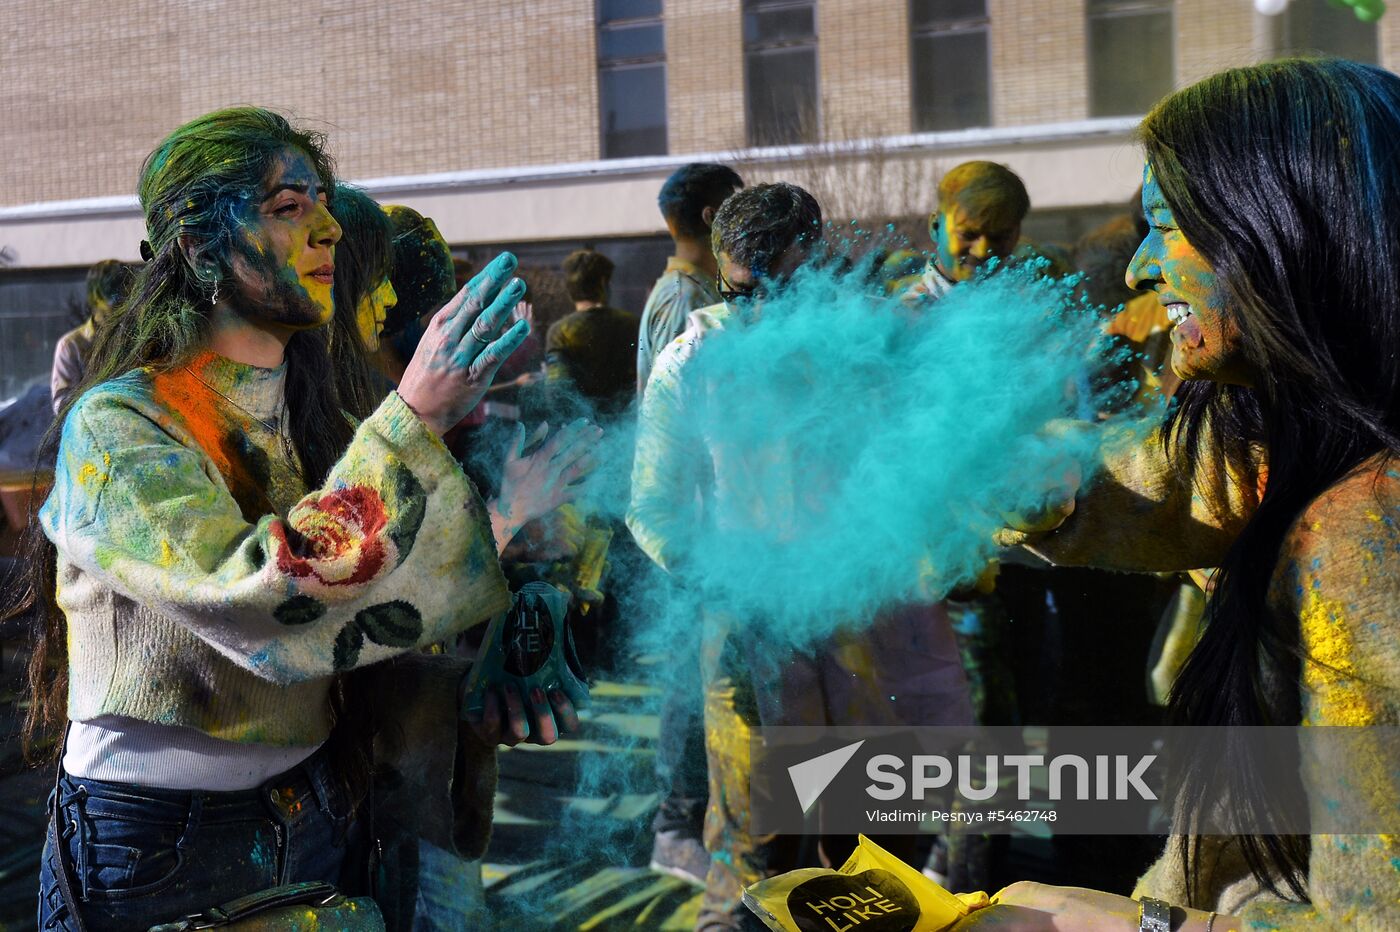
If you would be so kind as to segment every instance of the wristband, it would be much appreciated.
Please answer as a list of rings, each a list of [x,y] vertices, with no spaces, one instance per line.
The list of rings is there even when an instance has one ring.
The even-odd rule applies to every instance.
[[[1168,904],[1161,900],[1149,897],[1142,897],[1139,903],[1139,932],[1170,932],[1170,908]]]

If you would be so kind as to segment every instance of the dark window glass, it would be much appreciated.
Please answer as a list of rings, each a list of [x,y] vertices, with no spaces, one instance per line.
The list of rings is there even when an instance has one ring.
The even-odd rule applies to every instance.
[[[1158,2],[1124,2],[1120,0],[1099,0],[1091,6],[1088,28],[1090,97],[1090,115],[1097,117],[1143,114],[1172,89],[1174,77],[1173,17],[1169,5]]]
[[[1331,5],[1325,0],[1292,0],[1285,13],[1285,40],[1289,54],[1321,54],[1374,64],[1379,63],[1379,48],[1377,24],[1359,21],[1349,8],[1341,8]]]
[[[667,150],[664,29],[661,19],[662,9],[660,0],[599,0],[597,42],[599,69],[598,82],[602,157],[613,158],[665,154]]]
[[[774,145],[813,142],[817,139],[819,118],[817,86],[815,7],[813,0],[744,0],[745,61],[749,143],[753,145]]]
[[[985,126],[990,124],[990,96],[987,36],[985,31],[915,37],[913,45],[914,107],[915,130],[925,132]]]
[[[607,70],[600,73],[600,93],[602,107],[604,158],[613,158],[663,154],[667,152],[665,77],[664,63]]]
[[[814,48],[788,48],[749,54],[747,64],[747,89],[750,119],[750,139],[753,144],[762,146],[813,142],[817,137],[816,61]]]
[[[598,0],[598,18],[600,23],[622,20],[645,18],[659,18],[662,13],[661,0]]]
[[[986,0],[912,0],[911,9],[911,16],[915,26],[952,22],[960,20],[985,18],[987,15]]]
[[[764,43],[809,42],[815,34],[814,11],[810,6],[766,11],[751,11],[745,15],[745,43]]]
[[[598,44],[598,54],[600,59],[607,60],[632,59],[665,56],[663,26],[644,24],[636,26],[604,28],[599,31]]]

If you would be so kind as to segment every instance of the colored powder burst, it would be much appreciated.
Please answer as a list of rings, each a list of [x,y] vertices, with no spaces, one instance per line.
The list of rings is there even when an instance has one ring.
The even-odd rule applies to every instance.
[[[1051,280],[1032,264],[1003,268],[940,298],[909,302],[883,294],[873,261],[810,266],[753,314],[727,313],[721,330],[708,331],[676,384],[687,406],[672,421],[702,495],[684,482],[671,507],[658,509],[660,538],[683,544],[670,577],[614,544],[609,588],[622,600],[622,620],[632,640],[619,672],[622,681],[653,684],[642,705],[689,695],[699,715],[701,619],[716,608],[755,634],[746,650],[739,630],[738,653],[747,656],[767,646],[817,647],[838,628],[860,629],[892,603],[934,600],[977,577],[998,551],[992,537],[1008,512],[1031,512],[1062,495],[1062,477],[1076,469],[1088,482],[1108,444],[1139,439],[1161,422],[1162,407],[1135,405],[1136,382],[1113,379],[1128,354],[1100,336],[1107,314],[1081,300],[1074,280]],[[569,800],[602,801],[592,808],[566,804],[541,856],[549,863],[645,864],[651,841],[641,814],[625,812],[627,800],[651,799],[660,787],[646,738],[621,725],[636,709],[603,689],[588,712],[591,736],[610,752],[579,755]],[[586,484],[580,510],[619,523],[635,503],[628,495],[635,444],[648,444],[648,428],[613,424],[597,456],[604,465]],[[531,895],[492,905],[527,928],[558,928],[552,909],[568,897]],[[676,729],[681,720],[662,716],[662,729]],[[661,738],[674,745],[687,735],[668,732]],[[728,735],[746,746],[743,731]]]
[[[721,600],[732,614],[800,647],[815,643],[838,628],[867,624],[882,606],[935,599],[976,578],[998,551],[992,537],[1009,512],[1032,512],[1063,496],[1064,477],[1076,473],[1089,480],[1107,443],[1131,441],[1161,422],[1162,408],[1129,404],[1137,383],[1105,377],[1128,353],[1102,337],[1103,311],[1080,298],[1075,278],[1053,280],[1035,262],[1006,267],[955,289],[938,301],[909,302],[883,293],[868,262],[812,264],[756,309],[720,312],[720,328],[707,331],[677,377],[670,444],[682,450],[675,462],[703,459],[714,478],[699,507],[683,491],[641,517],[665,540],[685,541],[678,575],[709,604]],[[615,435],[605,461],[630,463],[631,436]],[[627,505],[594,493],[586,506],[616,517]],[[617,488],[616,479],[600,478],[594,489]],[[633,505],[646,495],[645,479],[633,491]],[[1065,419],[1077,419],[1078,430],[1054,429]],[[651,442],[643,425],[642,449]]]

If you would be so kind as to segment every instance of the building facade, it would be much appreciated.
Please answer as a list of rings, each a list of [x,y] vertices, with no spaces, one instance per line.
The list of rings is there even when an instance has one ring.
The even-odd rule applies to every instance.
[[[1400,16],[1364,25],[1322,0],[1296,0],[1282,17],[1260,17],[1249,0],[533,0],[404,0],[313,0],[294,6],[263,0],[10,0],[6,7],[4,158],[0,166],[0,328],[42,329],[37,303],[63,304],[85,265],[108,256],[135,260],[143,226],[132,194],[143,156],[175,125],[216,107],[247,103],[275,107],[327,131],[342,174],[383,201],[407,203],[432,216],[455,247],[473,253],[506,244],[550,258],[579,242],[626,244],[638,261],[620,272],[619,283],[630,300],[659,269],[666,253],[655,198],[660,181],[677,165],[697,159],[730,161],[750,179],[790,178],[813,187],[833,215],[874,219],[924,213],[940,172],[967,158],[1005,161],[1026,179],[1041,236],[1066,237],[1133,194],[1141,171],[1130,130],[1160,95],[1220,68],[1292,51],[1313,49],[1400,67]],[[12,384],[17,364],[8,356],[0,380]],[[17,333],[0,332],[0,346],[16,346]]]

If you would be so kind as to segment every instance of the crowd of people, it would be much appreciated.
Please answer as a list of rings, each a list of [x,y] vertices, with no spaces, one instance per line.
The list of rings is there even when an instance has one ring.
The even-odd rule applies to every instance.
[[[539,300],[508,252],[472,275],[427,217],[338,181],[321,137],[257,107],[215,111],[174,130],[145,161],[138,190],[147,228],[140,266],[101,262],[88,275],[89,319],[59,340],[53,367],[52,487],[28,535],[24,609],[34,620],[26,742],[32,757],[57,762],[37,912],[41,929],[142,929],[264,891],[267,910],[298,902],[285,885],[308,882],[325,927],[423,929],[488,841],[497,744],[550,743],[580,727],[575,695],[504,673],[468,713],[462,691],[473,658],[517,647],[493,642],[483,622],[508,612],[523,585],[544,581],[568,598],[558,651],[581,673],[620,666],[658,599],[692,620],[663,656],[651,866],[704,887],[699,930],[752,928],[743,888],[798,866],[840,866],[855,838],[758,834],[750,829],[750,735],[770,725],[1400,725],[1395,467],[1400,445],[1400,282],[1396,269],[1400,78],[1371,66],[1327,60],[1279,62],[1222,72],[1161,101],[1139,130],[1146,161],[1140,200],[1069,248],[1024,242],[1021,227],[1033,205],[1021,178],[997,162],[969,161],[946,172],[928,204],[928,240],[876,263],[880,287],[920,313],[1024,261],[1077,280],[1111,336],[1133,351],[1095,374],[1167,403],[1160,428],[1034,514],[1007,514],[1000,560],[921,601],[890,604],[797,651],[694,574],[697,528],[740,534],[784,506],[746,494],[755,461],[786,463],[795,498],[809,478],[808,450],[724,447],[706,433],[716,339],[740,338],[801,270],[830,257],[822,205],[792,182],[748,184],[728,165],[686,164],[661,185],[657,203],[675,248],[640,313],[609,303],[614,262],[591,247],[571,253],[559,269],[572,309],[535,334]],[[1161,907],[1175,931],[1400,927],[1400,854],[1394,836],[1195,836],[1185,830],[1168,838],[1055,836],[1056,886],[1014,882],[957,930],[1137,930]],[[957,891],[987,888],[1009,878],[1005,837],[881,838],[890,851]],[[1309,773],[1315,806],[1400,806],[1397,774]],[[1269,798],[1243,748],[1221,750],[1237,799]],[[1183,827],[1215,802],[1193,780],[1174,803]],[[576,501],[586,488],[620,505],[609,512]]]

